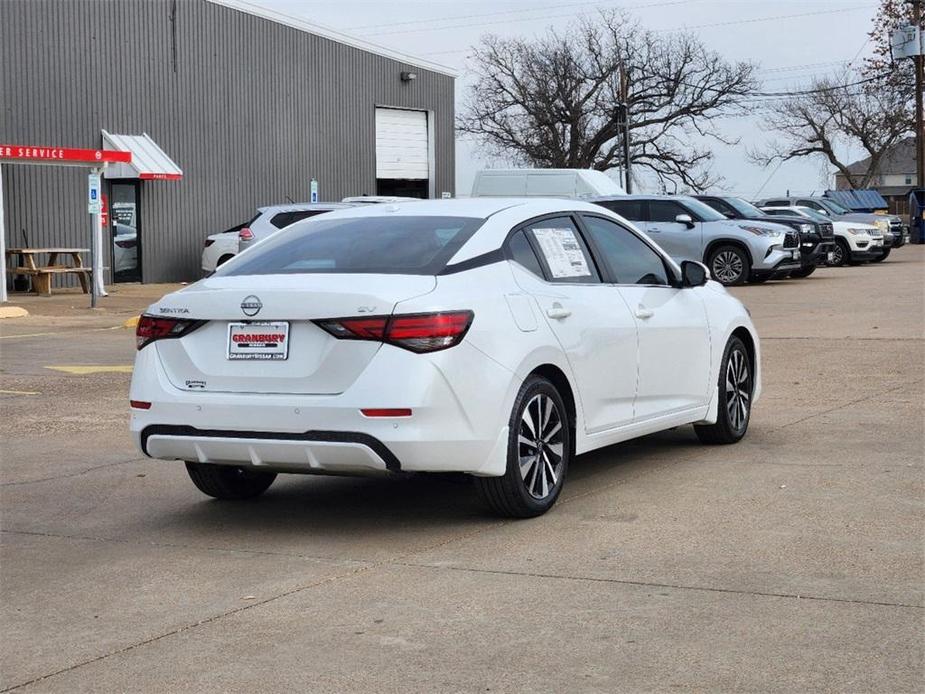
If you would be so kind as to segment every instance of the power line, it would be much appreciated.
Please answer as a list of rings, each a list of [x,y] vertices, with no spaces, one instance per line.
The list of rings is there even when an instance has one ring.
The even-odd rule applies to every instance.
[[[824,10],[787,15],[779,15],[736,20],[683,27],[678,29],[672,29],[654,30],[659,33],[667,33],[690,30],[778,20],[841,13],[873,8],[870,4],[843,8]],[[363,35],[377,37],[390,35],[440,31],[459,28],[467,28],[494,25],[496,22],[476,22],[470,23],[383,32],[371,32]],[[567,14],[542,15],[534,17],[509,19],[508,22],[536,21],[545,19],[566,18],[575,17],[574,13]],[[674,1],[624,8],[628,9],[643,9],[649,7],[688,4],[688,0],[672,0]]]
[[[452,29],[491,26],[496,25],[495,21],[477,22],[431,27],[425,27],[382,32],[371,32],[360,34],[364,36],[373,36],[377,37],[390,35],[440,31]],[[534,17],[524,17],[508,19],[504,23],[537,21],[545,19],[566,18],[572,18],[576,16],[574,12],[565,14],[541,15]],[[650,4],[623,7],[618,9],[634,10],[647,8],[689,4],[692,0],[669,0]],[[587,3],[589,4],[600,5],[600,3]],[[490,14],[481,16],[493,16]],[[472,16],[477,18],[479,15]]]
[[[524,9],[507,10],[495,12],[460,15],[431,19],[421,19],[348,27],[346,31],[355,31],[369,29],[389,28],[399,26],[417,25],[440,22],[489,17],[495,17],[512,14],[520,14],[534,12],[541,12],[553,9],[563,9],[569,7],[594,6],[601,6],[613,4],[613,2],[600,2],[600,0],[585,0],[581,2],[575,2]],[[622,7],[617,9],[638,9],[648,7],[655,7],[667,4],[680,4],[672,2],[661,2],[649,5]],[[688,0],[692,2],[703,0]],[[528,21],[533,18],[524,18]]]
[[[694,29],[701,29],[762,22],[806,17],[855,11],[862,9],[872,9],[872,5],[863,5],[843,8],[788,15],[778,15],[727,21],[723,22],[684,27],[676,29],[657,30],[657,33],[671,33],[682,32]],[[467,48],[428,52],[423,55],[431,56],[467,53],[471,51],[472,47]],[[432,30],[478,26],[485,25],[484,23],[441,27]],[[564,17],[570,17],[574,15],[552,15],[548,16],[529,18],[537,20]],[[405,32],[389,32],[376,34],[376,36],[388,35],[388,33],[407,33]],[[664,4],[684,4],[676,2]],[[523,20],[511,20],[515,21],[525,21]]]

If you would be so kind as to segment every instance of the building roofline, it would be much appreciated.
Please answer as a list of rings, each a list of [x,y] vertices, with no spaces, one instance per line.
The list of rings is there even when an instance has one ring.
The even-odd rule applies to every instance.
[[[208,2],[255,16],[352,47],[379,56],[389,58],[409,65],[455,78],[458,76],[458,71],[447,66],[420,58],[376,44],[329,27],[271,9],[246,0],[206,0]]]

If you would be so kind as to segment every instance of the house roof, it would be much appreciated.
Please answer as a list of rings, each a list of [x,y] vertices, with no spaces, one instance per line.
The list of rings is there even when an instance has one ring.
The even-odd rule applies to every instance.
[[[308,21],[300,17],[292,16],[246,0],[206,0],[214,4],[222,6],[318,36],[380,56],[390,58],[408,65],[456,78],[459,72],[450,67],[387,48],[361,38],[352,36],[335,29]]]
[[[900,141],[884,154],[880,161],[879,170],[875,173],[879,175],[902,174],[914,173],[916,169],[915,152],[915,137],[909,137]],[[853,174],[863,174],[867,172],[870,162],[870,157],[851,163],[847,169]]]

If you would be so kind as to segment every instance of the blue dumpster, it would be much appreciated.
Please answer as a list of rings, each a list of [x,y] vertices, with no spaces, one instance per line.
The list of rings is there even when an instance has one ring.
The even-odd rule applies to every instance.
[[[909,198],[910,237],[911,243],[920,244],[925,244],[925,189],[921,189],[910,191]]]

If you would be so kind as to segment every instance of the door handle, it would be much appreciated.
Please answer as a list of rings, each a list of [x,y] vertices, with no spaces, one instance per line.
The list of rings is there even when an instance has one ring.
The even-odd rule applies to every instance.
[[[641,305],[639,305],[635,312],[636,317],[642,319],[646,319],[651,318],[654,314],[654,310],[648,309]]]
[[[557,319],[563,319],[568,317],[571,315],[571,311],[565,308],[558,304],[554,304],[552,308],[547,309],[546,313],[550,318]]]

